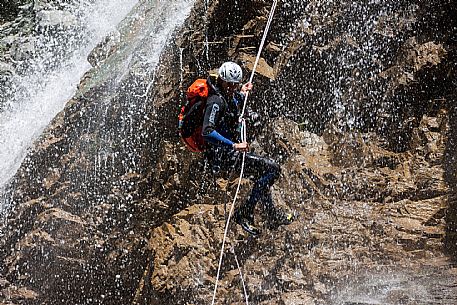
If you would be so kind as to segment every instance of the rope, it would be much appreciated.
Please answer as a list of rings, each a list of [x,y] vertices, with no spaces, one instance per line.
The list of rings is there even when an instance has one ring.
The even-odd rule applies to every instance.
[[[213,296],[211,305],[215,305],[215,300],[220,272],[223,258],[225,244],[229,226],[231,217],[236,200],[240,189],[242,177],[243,171],[244,173],[245,157],[245,153],[243,153],[241,171],[241,175],[240,175],[238,184],[234,199],[233,200],[226,223],[223,241],[220,254],[218,270],[217,271],[216,281]]]
[[[269,29],[271,25],[276,8],[278,1],[279,0],[274,0],[274,2],[270,11],[269,17],[266,26],[261,42],[251,74],[249,81],[251,83],[252,83],[257,66],[260,59],[261,53],[264,46]],[[245,98],[242,111],[240,117],[244,117],[245,110],[248,98],[248,92],[246,92]]]
[[[244,172],[245,160],[246,153],[243,152],[241,169],[237,189],[229,213],[226,223],[222,245],[220,253],[219,263],[217,272],[216,281],[211,304],[214,305],[217,291],[219,278],[223,259],[224,249],[231,217],[239,192]],[[253,79],[266,39],[277,6],[278,0],[274,0],[264,32],[255,62],[252,71],[249,81],[252,84]],[[246,141],[247,132],[246,125],[244,118],[245,110],[248,98],[248,92],[246,92],[242,111],[240,117],[240,121],[242,125],[241,133],[242,143]],[[244,286],[244,282],[243,278],[241,274],[241,270],[239,268],[245,294],[246,302],[248,305],[248,297]]]
[[[235,251],[233,247],[232,246],[232,251],[234,255],[235,260],[238,268],[241,280],[242,286],[243,286],[243,290],[245,297],[246,305],[249,305],[248,298],[248,296],[246,286],[244,280],[243,273],[242,273],[240,265]]]

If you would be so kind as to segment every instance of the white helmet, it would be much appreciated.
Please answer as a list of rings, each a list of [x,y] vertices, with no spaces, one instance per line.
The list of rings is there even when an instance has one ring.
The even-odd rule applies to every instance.
[[[233,62],[225,62],[219,69],[218,73],[220,78],[224,81],[233,83],[237,83],[241,82],[243,74],[242,71],[241,67],[237,64]]]

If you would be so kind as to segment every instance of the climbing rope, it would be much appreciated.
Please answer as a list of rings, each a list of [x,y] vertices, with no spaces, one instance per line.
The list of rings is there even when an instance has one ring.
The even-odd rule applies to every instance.
[[[242,159],[240,175],[236,191],[229,213],[226,223],[225,227],[223,240],[220,255],[218,268],[216,277],[216,281],[211,304],[214,305],[218,286],[219,277],[223,259],[225,245],[230,222],[231,217],[239,192],[244,172],[245,162],[245,157],[247,153],[243,152]],[[264,32],[254,65],[252,71],[249,81],[249,83],[252,83],[254,76],[269,30],[277,6],[278,0],[274,0]],[[242,142],[246,142],[247,138],[247,130],[244,115],[249,93],[246,92],[242,111],[239,119],[242,127],[241,130],[241,134]],[[239,268],[246,300],[246,304],[248,304],[248,297],[243,277],[241,273],[241,269]]]
[[[240,276],[242,285],[243,286],[243,290],[245,297],[246,305],[249,305],[248,298],[248,296],[246,286],[244,280],[243,274],[237,257],[236,253],[233,247],[232,248],[232,252],[233,252],[236,264],[239,271]]]
[[[249,83],[252,83],[257,66],[260,59],[261,53],[263,49],[269,29],[271,25],[278,1],[279,0],[274,0],[273,6],[272,6],[266,26],[256,58],[252,71],[249,81]],[[243,107],[240,118],[244,117],[245,110],[248,98],[248,91],[245,96]]]

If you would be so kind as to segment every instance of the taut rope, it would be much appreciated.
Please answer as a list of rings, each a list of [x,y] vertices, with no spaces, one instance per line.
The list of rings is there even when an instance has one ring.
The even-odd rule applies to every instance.
[[[219,264],[217,272],[216,281],[211,305],[214,305],[216,296],[217,290],[221,267],[223,259],[224,251],[225,244],[230,222],[230,220],[239,192],[244,172],[245,160],[245,155],[247,153],[243,152],[242,162],[240,175],[236,192],[229,213],[226,223],[222,245],[220,253]],[[253,79],[266,39],[277,6],[278,0],[274,0],[264,32],[255,62],[252,71],[249,81],[252,84]],[[246,92],[242,111],[240,117],[240,121],[242,125],[241,136],[243,143],[248,139],[246,139],[247,133],[246,124],[244,119],[244,115],[249,93]],[[242,281],[246,300],[246,304],[248,304],[248,298],[243,278],[240,271],[240,276],[242,277]]]

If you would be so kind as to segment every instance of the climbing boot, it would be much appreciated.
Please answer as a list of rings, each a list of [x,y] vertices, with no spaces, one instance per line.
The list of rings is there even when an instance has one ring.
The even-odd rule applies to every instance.
[[[277,229],[279,226],[284,225],[288,225],[292,223],[295,219],[296,217],[294,213],[288,212],[278,211],[272,218],[270,221],[269,226],[270,229]]]
[[[253,224],[253,217],[246,217],[243,215],[237,210],[236,212],[235,210],[234,218],[235,222],[241,226],[243,230],[250,234],[254,236],[258,236],[260,234],[260,230]]]
[[[247,219],[246,218],[242,218],[240,222],[237,223],[243,228],[243,230],[250,234],[254,236],[258,236],[260,234],[260,230],[256,227],[255,228],[254,224]]]

